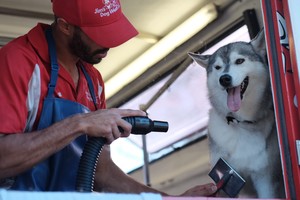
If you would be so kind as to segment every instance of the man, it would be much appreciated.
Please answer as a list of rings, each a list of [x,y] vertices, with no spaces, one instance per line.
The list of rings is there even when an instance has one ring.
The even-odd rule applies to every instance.
[[[18,38],[7,45],[0,50],[0,66],[1,70],[0,87],[1,100],[0,109],[0,118],[2,126],[0,128],[0,178],[7,188],[18,190],[51,191],[74,191],[77,169],[82,150],[88,137],[104,137],[109,144],[119,137],[128,137],[132,126],[121,118],[127,116],[145,116],[144,112],[137,110],[115,109],[105,109],[104,83],[100,74],[92,65],[100,62],[106,55],[109,49],[117,46],[137,35],[137,31],[122,13],[120,4],[118,0],[103,1],[97,0],[52,0],[55,22],[51,25],[39,24],[25,35]],[[100,156],[96,171],[94,191],[130,193],[157,192],[168,195],[136,182],[120,170],[111,160],[108,146],[106,145]],[[201,186],[197,186],[187,191],[181,195],[190,196],[212,195],[217,189],[212,183]],[[123,128],[122,135],[118,127]]]

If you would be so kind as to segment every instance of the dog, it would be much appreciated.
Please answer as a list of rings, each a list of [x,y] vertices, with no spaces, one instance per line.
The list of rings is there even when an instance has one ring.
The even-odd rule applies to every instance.
[[[195,62],[206,69],[207,77],[207,84],[209,99],[212,107],[209,114],[208,133],[211,165],[213,167],[220,157],[224,159],[247,181],[244,187],[240,192],[239,197],[261,198],[284,198],[284,190],[279,147],[273,105],[269,69],[267,63],[266,49],[265,44],[264,31],[262,30],[255,38],[249,42],[236,42],[230,43],[220,48],[211,55],[202,55],[190,52],[188,54]]]

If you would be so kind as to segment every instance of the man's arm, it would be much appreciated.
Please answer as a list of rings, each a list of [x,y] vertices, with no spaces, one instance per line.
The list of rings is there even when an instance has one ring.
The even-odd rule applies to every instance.
[[[14,176],[29,169],[39,162],[43,160],[61,149],[81,134],[78,130],[79,130],[79,123],[76,123],[78,116],[69,118],[53,125],[50,127],[42,130],[29,133],[25,133],[7,134],[0,137],[0,178],[4,178]]]
[[[136,181],[122,171],[112,160],[110,156],[110,150],[109,146],[104,146],[100,155],[99,160],[97,166],[95,180],[94,190],[96,191],[103,192],[126,193],[131,193],[152,192],[157,193],[159,192],[153,189]]]
[[[145,192],[154,193],[158,193],[164,196],[171,196],[163,192],[147,186],[143,184],[138,182],[123,172],[119,167],[115,165],[110,156],[110,151],[108,146],[104,146],[99,158],[99,161],[97,165],[95,180],[94,191],[104,192],[125,193],[140,193]],[[199,185],[192,188],[180,195],[182,196],[208,196],[213,195],[216,191],[216,186],[210,183],[205,185]]]
[[[116,139],[121,136],[118,126],[123,128],[122,137],[127,137],[130,133],[131,129],[131,125],[121,118],[125,116],[145,116],[144,112],[137,110],[105,109],[103,110],[98,110],[94,112],[83,114],[78,114],[56,123],[45,129],[28,133],[10,133],[0,137],[0,179],[15,176],[31,168],[38,163],[60,150],[80,135],[85,134],[94,137],[102,137],[106,138],[108,145]]]

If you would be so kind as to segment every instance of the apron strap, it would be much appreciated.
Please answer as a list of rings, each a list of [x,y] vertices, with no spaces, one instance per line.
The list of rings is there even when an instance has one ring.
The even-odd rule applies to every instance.
[[[80,64],[81,69],[83,72],[88,83],[88,88],[89,86],[90,93],[92,97],[94,105],[96,110],[99,108],[97,108],[96,99],[95,93],[94,90],[95,92],[94,88],[93,83],[90,77],[82,64]]]
[[[51,28],[47,28],[45,32],[46,32],[46,37],[48,44],[48,50],[50,54],[51,68],[50,81],[48,85],[48,89],[47,98],[52,98],[53,96],[56,85],[58,74],[59,67],[57,62],[56,51],[55,43],[52,35],[52,31]]]
[[[58,76],[59,64],[58,66],[57,60],[55,43],[52,35],[52,31],[51,28],[47,28],[45,32],[46,32],[46,37],[48,44],[48,50],[50,55],[51,67],[50,81],[48,85],[48,89],[47,98],[51,98],[54,97],[54,93]],[[96,97],[95,95],[93,83],[90,77],[85,69],[82,64],[80,64],[81,70],[82,70],[84,74],[88,84],[89,90],[91,94],[95,108],[97,111]]]

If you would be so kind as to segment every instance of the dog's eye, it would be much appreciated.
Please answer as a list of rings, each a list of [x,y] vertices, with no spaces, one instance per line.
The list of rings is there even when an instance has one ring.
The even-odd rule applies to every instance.
[[[240,58],[236,60],[235,63],[236,64],[242,64],[245,60],[246,59]]]
[[[218,65],[216,65],[215,68],[217,70],[221,69],[222,68]]]

